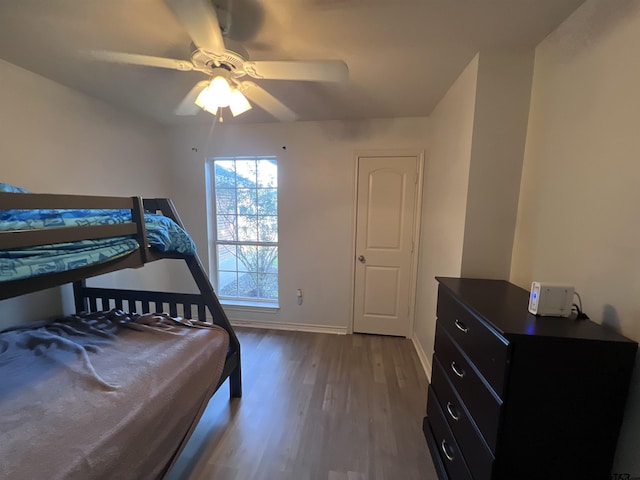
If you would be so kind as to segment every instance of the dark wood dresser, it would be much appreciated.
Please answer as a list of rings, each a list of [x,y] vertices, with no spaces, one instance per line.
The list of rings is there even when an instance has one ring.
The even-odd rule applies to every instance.
[[[436,331],[431,380],[423,429],[440,479],[461,480],[549,480],[556,479],[605,480],[609,478],[638,343],[589,320],[535,316],[528,313],[528,292],[505,281],[436,277],[439,282]]]

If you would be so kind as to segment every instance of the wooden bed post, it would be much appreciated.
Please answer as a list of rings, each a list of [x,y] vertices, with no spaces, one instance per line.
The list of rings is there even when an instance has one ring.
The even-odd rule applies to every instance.
[[[87,300],[84,296],[83,291],[86,286],[86,281],[85,279],[73,282],[74,297],[76,313],[79,313],[84,311],[88,311],[88,307]]]
[[[239,359],[238,364],[229,377],[230,397],[235,398],[242,398],[242,391],[241,368],[241,363]],[[240,348],[238,343],[238,349]],[[239,356],[239,349],[238,354]]]
[[[132,203],[133,207],[131,211],[132,219],[135,223],[137,228],[137,233],[136,238],[140,246],[140,253],[142,262],[145,263],[149,260],[149,248],[147,239],[146,226],[144,215],[144,209],[141,197],[132,197]]]
[[[198,257],[194,256],[186,257],[185,260],[196,284],[207,304],[216,323],[224,328],[228,332],[230,347],[232,354],[237,356],[237,365],[230,375],[229,378],[230,393],[231,397],[238,398],[242,396],[241,375],[241,365],[240,344],[218,299]]]

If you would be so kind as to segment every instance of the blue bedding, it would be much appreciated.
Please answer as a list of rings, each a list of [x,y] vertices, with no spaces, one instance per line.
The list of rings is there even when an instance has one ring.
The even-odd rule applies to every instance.
[[[139,248],[138,242],[132,237],[114,237],[109,238],[57,244],[10,250],[0,250],[0,282],[27,278],[43,274],[60,272],[110,260],[127,254]],[[0,231],[50,228],[70,226],[86,226],[125,223],[131,222],[131,212],[127,210],[8,210],[0,211]],[[163,252],[172,252],[188,255],[195,254],[195,245],[186,232],[169,218],[151,213],[145,213],[145,221],[147,232],[147,241],[153,247]]]

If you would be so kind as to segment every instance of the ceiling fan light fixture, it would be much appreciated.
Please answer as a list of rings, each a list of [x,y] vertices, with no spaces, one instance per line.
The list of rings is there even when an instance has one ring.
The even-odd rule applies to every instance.
[[[228,82],[224,77],[216,76],[200,93],[195,100],[195,104],[204,110],[215,115],[219,108],[229,107],[234,117],[243,113],[252,108],[245,96],[237,89],[232,89]]]
[[[231,89],[226,80],[222,77],[215,77],[200,93],[196,99],[195,102],[198,106],[209,113],[216,114],[218,108],[225,107],[229,105],[231,94]]]
[[[218,106],[209,85],[203,89],[197,97],[195,101],[196,105],[204,110],[214,114],[218,111],[217,110]]]
[[[208,88],[210,90],[211,96],[215,101],[218,107],[225,107],[229,106],[231,98],[232,91],[230,86],[227,80],[220,76],[216,76],[211,82]]]
[[[234,117],[235,117],[251,109],[252,107],[251,105],[244,95],[238,89],[234,89],[230,97],[230,102],[229,106],[232,113]]]

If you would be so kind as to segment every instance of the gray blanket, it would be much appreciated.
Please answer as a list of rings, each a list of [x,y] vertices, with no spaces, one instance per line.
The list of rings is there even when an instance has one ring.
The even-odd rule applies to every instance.
[[[171,318],[165,315],[128,316],[117,310],[83,318],[76,316],[30,329],[16,329],[0,333],[0,479],[153,479],[161,474],[182,442],[194,419],[220,378],[228,346],[228,336],[222,329],[201,322]]]

